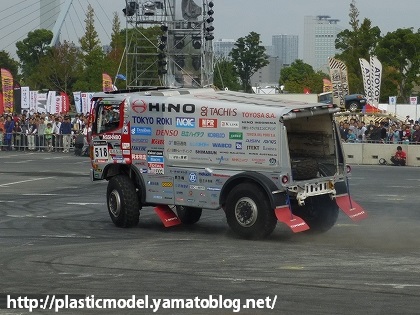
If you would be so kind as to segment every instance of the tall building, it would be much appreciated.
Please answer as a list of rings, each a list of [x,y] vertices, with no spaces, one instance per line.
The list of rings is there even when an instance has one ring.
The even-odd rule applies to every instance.
[[[53,30],[55,23],[60,12],[60,0],[40,0],[40,28],[42,29]]]
[[[272,56],[279,58],[280,63],[283,67],[288,66],[295,61],[298,57],[298,45],[299,40],[297,35],[272,35]]]
[[[229,59],[229,54],[231,51],[235,46],[236,41],[232,39],[220,39],[218,40],[213,40],[213,53],[215,58],[224,58]]]
[[[304,21],[304,42],[303,61],[313,67],[315,71],[320,70],[328,74],[328,58],[333,56],[340,52],[335,47],[335,42],[338,33],[342,31],[342,28],[337,24],[340,20],[334,19],[326,15],[318,16],[305,16]]]

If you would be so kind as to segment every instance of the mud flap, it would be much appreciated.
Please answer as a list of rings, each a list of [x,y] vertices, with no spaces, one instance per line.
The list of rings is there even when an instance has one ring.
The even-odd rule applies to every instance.
[[[181,224],[180,220],[170,207],[166,205],[159,205],[154,208],[154,209],[157,214],[161,220],[165,227],[169,227],[174,226]]]
[[[351,198],[348,194],[344,194],[344,195],[337,196],[335,197],[338,207],[349,217],[355,222],[363,220],[367,218],[367,214],[364,209]]]
[[[306,222],[301,218],[299,216],[293,215],[293,214],[288,204],[283,206],[277,207],[275,209],[275,213],[278,220],[279,221],[286,224],[291,230],[295,233],[301,232],[309,229],[310,228]]]

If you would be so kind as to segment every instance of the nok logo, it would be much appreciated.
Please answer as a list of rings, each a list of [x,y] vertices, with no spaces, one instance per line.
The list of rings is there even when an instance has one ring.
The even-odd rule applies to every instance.
[[[133,111],[140,114],[145,112],[147,108],[147,104],[142,100],[136,100],[132,103],[131,107]]]

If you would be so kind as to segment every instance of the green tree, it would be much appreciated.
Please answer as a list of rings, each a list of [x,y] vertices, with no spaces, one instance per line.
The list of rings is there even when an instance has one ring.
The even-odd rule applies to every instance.
[[[52,48],[50,53],[42,58],[39,65],[40,69],[43,69],[38,78],[38,84],[41,85],[37,88],[42,88],[59,91],[63,91],[70,95],[71,95],[73,85],[82,71],[81,54],[75,44],[64,41],[64,43]]]
[[[113,76],[117,75],[119,73],[126,74],[125,67],[125,63],[123,57],[124,57],[125,37],[125,32],[121,32],[121,24],[117,12],[114,12],[112,27],[111,41],[110,45],[111,49],[106,56],[106,72]],[[118,86],[120,82],[116,82],[116,85],[121,88],[123,87]]]
[[[29,32],[27,37],[22,41],[17,42],[16,45],[17,49],[16,53],[20,60],[23,79],[24,79],[25,83],[31,85],[32,83],[36,83],[36,79],[30,77],[33,75],[37,76],[36,75],[39,71],[38,65],[39,65],[41,59],[49,53],[51,49],[50,45],[53,35],[51,31],[44,29],[39,29],[32,32]]]
[[[280,81],[280,85],[284,85],[286,91],[293,93],[303,93],[305,89],[309,89],[313,93],[321,93],[323,89],[323,79],[327,76],[319,70],[319,72],[315,72],[312,66],[303,62],[302,60],[298,59],[293,62],[289,67],[286,67],[281,70]]]
[[[363,82],[359,58],[369,59],[377,44],[380,39],[380,29],[377,27],[372,27],[370,19],[364,19],[360,25],[359,16],[359,12],[356,6],[355,0],[352,0],[350,7],[350,11],[349,16],[351,29],[344,30],[337,35],[336,44],[336,49],[340,49],[341,53],[334,56],[345,63],[347,67],[350,93],[363,93]]]
[[[235,70],[241,81],[242,89],[246,92],[250,92],[251,88],[250,79],[253,74],[260,69],[269,64],[268,57],[266,53],[265,47],[261,45],[260,36],[257,32],[251,32],[245,37],[241,37],[236,41],[235,46],[230,53],[233,63]]]
[[[410,97],[414,86],[414,84],[420,84],[419,70],[420,68],[420,30],[414,32],[412,27],[405,29],[397,29],[396,31],[387,33],[378,44],[375,52],[379,60],[382,62],[383,66],[387,66],[396,69],[392,74],[392,78],[396,84],[396,90],[398,99],[404,103],[408,103]]]
[[[91,5],[89,4],[86,14],[85,25],[85,33],[79,40],[81,47],[83,66],[83,71],[80,77],[74,85],[73,90],[90,91],[98,91],[102,90],[102,74],[105,69],[105,61],[104,59],[105,55],[100,44],[100,41],[94,25],[94,11]]]
[[[216,60],[214,69],[214,85],[219,89],[223,89],[228,88],[229,90],[238,91],[241,87],[232,61],[231,61],[226,58],[220,58]]]
[[[15,81],[18,77],[18,72],[19,64],[17,61],[10,57],[10,54],[4,50],[0,51],[0,68],[4,68],[10,71],[13,76],[14,79],[15,77]]]

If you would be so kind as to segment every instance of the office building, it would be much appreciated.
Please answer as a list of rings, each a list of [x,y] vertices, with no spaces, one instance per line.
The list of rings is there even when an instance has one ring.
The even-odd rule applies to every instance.
[[[328,62],[328,58],[333,57],[339,52],[335,47],[335,42],[338,33],[342,32],[342,28],[338,24],[339,20],[330,18],[330,16],[324,15],[318,16],[305,16],[304,21],[304,38],[303,57],[303,61],[313,67],[315,71],[321,70],[326,73],[329,73]]]

